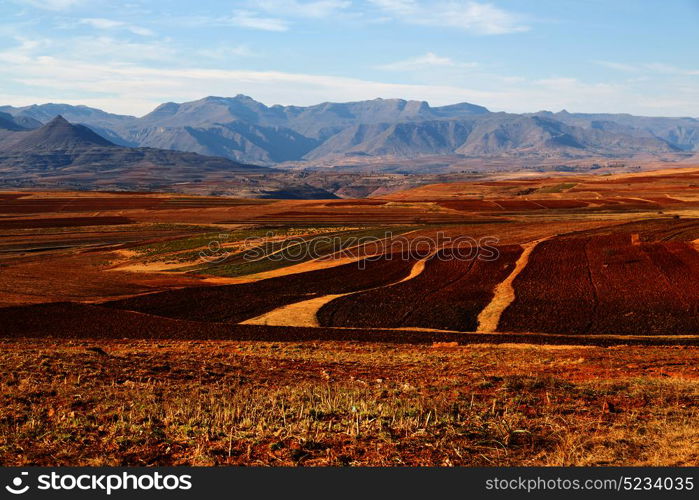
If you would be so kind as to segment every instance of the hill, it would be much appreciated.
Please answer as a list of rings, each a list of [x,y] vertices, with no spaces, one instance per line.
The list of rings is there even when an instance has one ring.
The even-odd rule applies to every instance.
[[[213,192],[217,191],[258,197],[334,198],[327,190],[308,185],[303,179],[288,178],[285,172],[254,165],[238,163],[225,158],[206,156],[193,153],[151,148],[130,148],[114,144],[85,126],[72,124],[59,115],[41,128],[29,131],[18,127],[0,136],[0,181],[4,186],[85,189],[169,190]]]

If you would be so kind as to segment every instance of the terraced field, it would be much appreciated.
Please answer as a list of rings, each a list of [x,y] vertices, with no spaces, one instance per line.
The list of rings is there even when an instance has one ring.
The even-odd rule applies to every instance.
[[[498,247],[496,259],[491,253],[492,260],[486,260],[483,256],[466,249],[443,249],[428,259],[423,272],[413,279],[389,286],[349,295],[336,299],[321,308],[317,315],[322,326],[399,328],[414,327],[462,331],[475,331],[478,325],[477,319],[480,312],[492,300],[494,287],[510,273],[521,251],[519,246]]]
[[[629,229],[645,229],[644,238],[691,235],[699,228],[699,221],[681,222],[667,221],[663,230],[658,229],[658,224],[636,224],[618,228],[615,234],[581,234],[556,238],[539,245],[531,257],[527,267],[514,282],[516,300],[503,314],[499,327],[501,331],[519,331],[584,334],[694,335],[699,331],[699,293],[695,284],[699,278],[699,254],[690,242],[641,241],[640,233],[635,242]]]
[[[50,228],[57,227],[64,228],[69,227],[92,226],[119,225],[130,224],[135,222],[131,219],[124,217],[107,216],[105,217],[76,217],[66,218],[20,219],[0,220],[0,230],[17,229]]]
[[[111,308],[128,310],[172,318],[196,321],[238,323],[287,304],[324,295],[352,292],[396,282],[408,276],[416,258],[406,255],[387,255],[379,259],[367,259],[360,265],[353,263],[327,269],[269,279],[251,283],[223,286],[188,288],[137,297],[103,304]]]

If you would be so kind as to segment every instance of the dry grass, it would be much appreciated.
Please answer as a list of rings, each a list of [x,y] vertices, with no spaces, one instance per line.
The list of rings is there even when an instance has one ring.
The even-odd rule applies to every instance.
[[[0,351],[0,462],[4,465],[248,464],[260,465],[691,465],[699,460],[699,432],[697,421],[699,402],[699,349],[642,347],[602,348],[527,346],[404,346],[330,342],[281,344],[218,341],[194,342],[99,341],[20,340],[3,342]]]

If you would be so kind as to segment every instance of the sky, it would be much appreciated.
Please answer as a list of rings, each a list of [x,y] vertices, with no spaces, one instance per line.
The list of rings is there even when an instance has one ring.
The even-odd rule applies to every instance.
[[[468,101],[496,111],[531,112],[542,110],[580,112],[620,112],[653,116],[699,116],[699,0],[503,0],[481,1],[459,0],[150,0],[0,0],[0,104],[21,105],[50,102],[88,105],[116,113],[142,116],[164,101],[185,102],[208,96],[248,95],[266,104],[309,105],[327,101],[344,102],[382,97],[425,100],[436,106]]]

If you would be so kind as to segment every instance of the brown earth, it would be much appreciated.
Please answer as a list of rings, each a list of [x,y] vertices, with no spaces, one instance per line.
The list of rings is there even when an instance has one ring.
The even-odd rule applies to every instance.
[[[697,463],[697,362],[699,297],[695,285],[699,272],[699,168],[624,175],[539,177],[426,186],[372,200],[293,200],[263,201],[159,194],[62,192],[0,192],[0,464],[5,465],[156,465],[179,464],[312,465],[686,465]],[[209,251],[238,252],[246,239],[279,246],[294,237],[400,227],[404,235],[321,258],[266,266],[263,258],[244,275],[225,275],[225,261],[208,264]],[[420,256],[390,261],[387,257],[432,238],[427,250],[466,248],[488,237],[490,245],[520,249],[540,240],[515,278],[512,273],[518,252],[500,272],[482,272],[472,281],[456,263],[443,263],[432,279],[428,262],[421,274],[402,283]],[[362,298],[382,321],[344,312],[341,327],[305,326],[237,324],[289,304],[356,291],[324,305],[335,309]],[[508,299],[493,332],[475,333],[479,313],[505,295]],[[361,270],[357,264],[365,258],[384,255]],[[444,239],[468,236],[470,242],[450,243]],[[385,294],[368,290],[383,285]],[[421,278],[422,290],[411,289]]]

